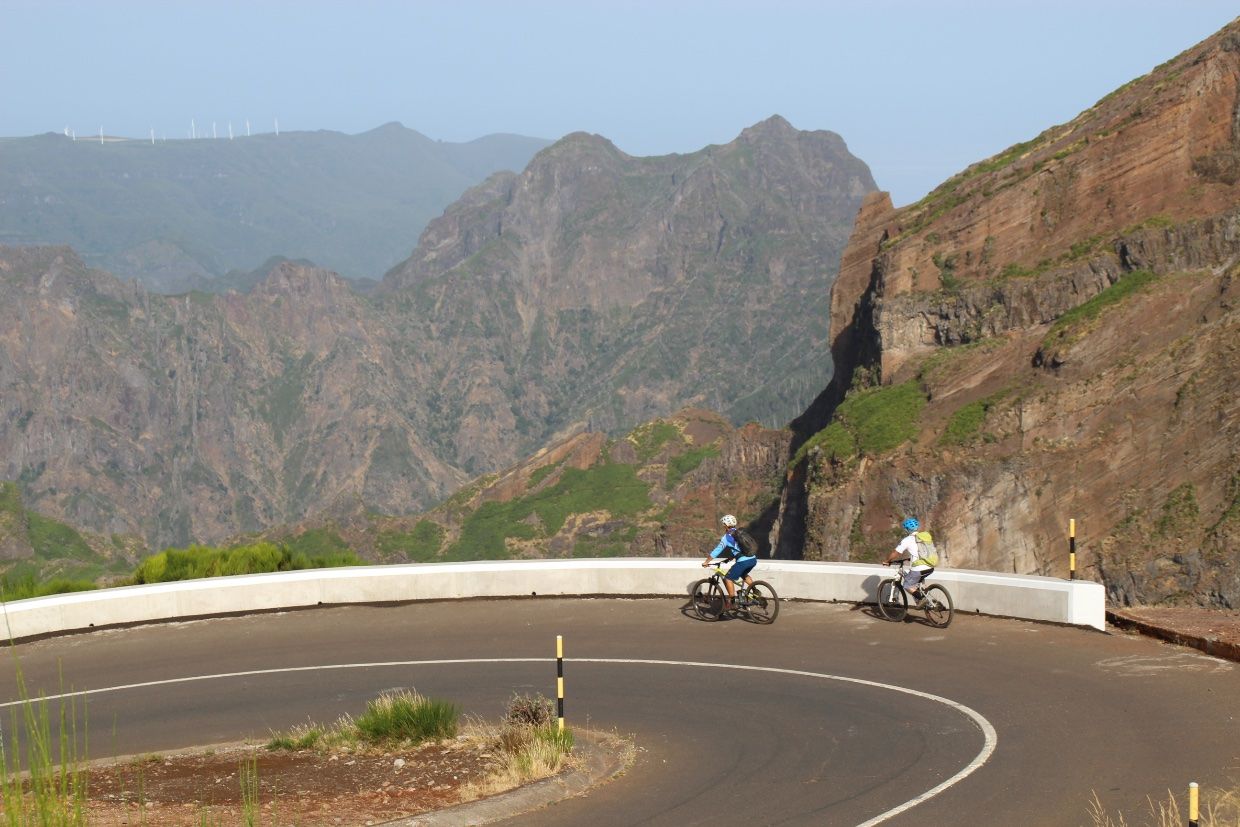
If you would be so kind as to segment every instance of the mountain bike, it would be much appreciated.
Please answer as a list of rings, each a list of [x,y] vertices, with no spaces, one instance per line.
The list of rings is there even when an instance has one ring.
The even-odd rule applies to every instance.
[[[909,595],[903,585],[903,579],[909,569],[903,562],[893,575],[880,581],[877,590],[877,606],[881,615],[889,621],[903,621],[907,615],[909,607]],[[923,610],[930,625],[939,628],[946,628],[951,622],[954,612],[954,603],[948,590],[940,584],[927,585],[923,583],[921,589],[923,597],[913,608]]]
[[[779,599],[773,587],[765,581],[754,581],[749,587],[740,582],[730,609],[725,610],[726,587],[722,582],[727,570],[720,565],[716,565],[711,576],[697,582],[693,587],[691,600],[694,611],[701,620],[715,621],[728,614],[765,625],[773,623],[779,611]]]

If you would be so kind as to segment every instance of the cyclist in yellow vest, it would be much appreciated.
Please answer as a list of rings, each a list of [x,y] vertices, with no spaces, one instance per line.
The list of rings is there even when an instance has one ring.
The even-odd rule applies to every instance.
[[[921,530],[920,522],[913,517],[903,520],[902,526],[908,533],[889,555],[883,565],[890,566],[892,562],[910,560],[910,571],[904,575],[903,586],[920,608],[925,596],[919,587],[934,570],[937,559],[933,560],[926,559],[922,554],[921,548],[928,547],[933,549],[933,541],[930,532]],[[923,544],[920,548],[919,541]]]

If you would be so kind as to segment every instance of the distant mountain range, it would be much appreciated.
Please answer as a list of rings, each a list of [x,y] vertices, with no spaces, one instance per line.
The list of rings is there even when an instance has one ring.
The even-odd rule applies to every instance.
[[[67,247],[0,247],[0,478],[19,481],[23,506],[100,534],[140,535],[152,546],[216,540],[321,514],[369,510],[405,515],[434,505],[473,475],[505,467],[556,438],[589,429],[618,435],[640,421],[694,405],[714,407],[733,421],[783,422],[805,406],[832,375],[826,325],[830,286],[857,207],[875,185],[868,169],[833,132],[801,132],[777,116],[745,130],[735,141],[684,155],[634,159],[596,135],[574,134],[541,151],[520,173],[498,173],[472,189],[426,228],[415,252],[366,297],[332,272],[293,260],[272,262],[249,293],[160,295],[91,267]]]
[[[232,271],[247,273],[274,256],[308,259],[352,279],[376,278],[409,255],[426,224],[469,188],[499,170],[520,170],[550,141],[513,135],[492,135],[462,144],[436,141],[394,122],[356,136],[329,131],[265,134],[234,139],[78,141],[53,133],[25,138],[0,139],[0,244],[60,244],[72,246],[86,262],[165,293],[217,289],[230,283],[216,280]]]

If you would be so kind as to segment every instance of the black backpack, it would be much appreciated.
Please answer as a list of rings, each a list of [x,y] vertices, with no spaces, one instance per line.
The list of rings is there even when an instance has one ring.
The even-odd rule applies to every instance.
[[[745,556],[757,556],[760,550],[760,546],[757,540],[745,530],[738,527],[734,533],[734,538],[737,542]]]

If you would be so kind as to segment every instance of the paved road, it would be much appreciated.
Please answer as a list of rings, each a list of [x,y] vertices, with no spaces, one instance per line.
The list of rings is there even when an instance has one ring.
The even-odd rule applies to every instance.
[[[885,622],[854,606],[787,603],[775,626],[760,627],[736,621],[705,624],[683,614],[677,600],[519,600],[334,608],[108,631],[18,645],[21,670],[33,691],[87,690],[226,673],[262,672],[92,694],[88,703],[91,757],[148,752],[254,737],[310,720],[328,723],[344,712],[356,713],[383,688],[407,687],[457,701],[470,713],[497,719],[514,691],[554,694],[554,635],[564,634],[569,724],[631,734],[641,749],[632,771],[588,795],[512,821],[520,825],[675,825],[738,821],[767,825],[858,825],[916,797],[984,757],[980,767],[945,791],[884,822],[890,824],[1089,825],[1088,801],[1095,791],[1106,806],[1140,822],[1144,800],[1196,780],[1207,786],[1226,784],[1240,765],[1240,666],[1148,639],[993,618],[962,616],[947,630]],[[976,711],[998,734],[989,757],[984,727],[948,701]],[[12,660],[0,681],[4,700],[16,698]],[[945,700],[904,693],[872,684],[899,686]],[[786,671],[708,667],[703,662]],[[393,664],[452,659],[477,662]]]

